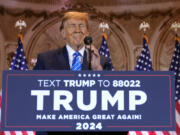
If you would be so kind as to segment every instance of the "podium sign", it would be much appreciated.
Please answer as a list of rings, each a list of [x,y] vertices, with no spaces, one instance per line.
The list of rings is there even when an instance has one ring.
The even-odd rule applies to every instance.
[[[2,130],[25,130],[48,131],[117,131],[140,130],[175,130],[175,104],[174,97],[175,93],[174,84],[174,77],[172,72],[134,72],[106,71],[41,71],[3,71],[2,119],[1,126]]]

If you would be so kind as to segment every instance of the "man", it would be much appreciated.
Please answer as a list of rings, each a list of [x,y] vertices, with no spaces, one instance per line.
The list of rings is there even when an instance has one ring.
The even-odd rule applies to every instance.
[[[62,19],[62,23],[60,27],[60,32],[66,43],[66,45],[62,48],[60,48],[56,50],[46,52],[38,55],[36,67],[35,65],[34,69],[37,70],[89,70],[88,66],[89,50],[88,52],[89,47],[87,45],[85,48],[84,39],[87,35],[88,37],[88,15],[87,13],[77,12],[67,12]],[[92,52],[91,69],[94,70],[110,70],[111,66],[108,59],[104,57],[99,55],[98,51],[92,44]],[[37,135],[47,135],[64,134],[71,134],[68,132],[64,133],[52,132],[37,132]],[[80,63],[77,64],[74,60],[76,56]],[[73,134],[80,134],[84,135],[87,134],[91,134],[89,133],[70,133]],[[117,134],[125,135],[126,133],[125,134],[121,132]],[[99,134],[101,133],[97,133],[95,134]]]
[[[60,27],[60,32],[66,43],[66,45],[62,48],[44,53],[38,55],[36,67],[35,65],[34,69],[37,70],[72,70],[73,68],[73,56],[76,51],[79,55],[79,59],[81,63],[81,68],[77,70],[88,70],[88,52],[89,47],[84,45],[84,38],[89,35],[88,30],[88,15],[87,13],[77,12],[67,12],[62,19],[62,23]],[[92,45],[91,50],[92,48],[92,52],[91,69],[94,70],[108,70],[111,68],[109,63],[109,59],[106,58],[99,55],[98,50]]]

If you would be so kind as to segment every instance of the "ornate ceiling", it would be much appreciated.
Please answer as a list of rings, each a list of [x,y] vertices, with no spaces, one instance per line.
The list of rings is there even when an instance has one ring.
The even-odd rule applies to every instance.
[[[99,9],[100,10],[106,12],[112,12],[110,11],[119,12],[127,12],[132,11],[132,12],[136,11],[162,9],[167,9],[173,7],[180,7],[180,1],[178,0],[1,0],[0,2],[0,6],[2,6],[8,8],[27,8],[37,10],[43,10],[54,11],[63,8],[65,8],[71,4],[78,3],[83,4],[87,4]],[[108,10],[108,7],[111,7],[111,9],[112,10]],[[165,6],[162,6],[162,2],[163,4]],[[113,7],[115,8],[112,9],[112,7]]]
[[[179,1],[177,0],[112,0],[114,1],[110,0],[112,1],[108,0],[87,0],[86,1],[87,3],[95,5],[101,5],[103,4],[108,6],[109,4],[109,6],[112,5],[118,5],[127,4],[125,5],[134,4],[140,4],[155,3],[170,2]],[[38,3],[54,4],[62,3],[65,0],[12,0],[14,1],[23,2],[36,3],[40,4]],[[85,0],[74,0],[72,1],[80,2],[84,2]]]

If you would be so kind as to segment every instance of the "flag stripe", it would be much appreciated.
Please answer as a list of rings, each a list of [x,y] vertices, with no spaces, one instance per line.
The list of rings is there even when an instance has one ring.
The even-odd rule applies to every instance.
[[[9,135],[16,135],[16,133],[17,132],[13,131],[8,132],[11,134]]]
[[[148,132],[146,131],[138,131],[138,132],[143,134],[141,135],[148,135]]]
[[[176,110],[180,115],[180,103],[178,102],[176,102]]]
[[[180,134],[180,128],[178,124],[176,122],[176,131],[178,135],[180,135],[179,132]]]
[[[176,111],[176,122],[179,123],[180,123],[180,116],[177,110]],[[178,125],[179,125],[179,124],[178,123]]]
[[[11,135],[10,131],[4,131],[4,134],[7,135]]]
[[[35,135],[35,131],[26,131],[26,135]],[[25,135],[24,133],[23,135]]]
[[[23,131],[15,131],[15,134],[18,135],[23,135]]]

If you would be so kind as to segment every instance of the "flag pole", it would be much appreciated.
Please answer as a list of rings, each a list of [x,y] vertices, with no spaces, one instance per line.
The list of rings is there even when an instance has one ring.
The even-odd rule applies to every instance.
[[[108,23],[102,22],[99,24],[99,29],[103,31],[102,32],[101,35],[104,36],[104,37],[107,42],[107,33],[106,35],[105,30],[109,30],[109,26]]]
[[[175,33],[175,40],[178,40],[180,44],[180,42],[178,36],[178,30],[180,27],[180,23],[175,21],[176,22],[172,23],[170,29],[172,29]]]
[[[18,38],[20,38],[23,45],[23,40],[22,31],[23,27],[26,28],[27,26],[26,22],[24,20],[20,19],[18,20],[17,20],[15,24],[15,29],[17,27],[19,30]]]
[[[99,24],[99,29],[103,30],[102,31],[101,36],[102,36],[102,40],[99,50],[99,54],[105,57],[109,60],[109,67],[107,67],[108,70],[112,70],[113,72],[114,69],[111,58],[109,49],[107,43],[107,33],[106,35],[105,30],[108,30],[109,28],[109,27],[108,23],[102,22]]]
[[[19,33],[23,33],[22,32],[23,27],[26,27],[27,26],[25,21],[21,19],[17,20],[15,24],[15,28],[18,27],[19,31]]]
[[[107,42],[107,33],[106,35],[105,30],[109,30],[109,26],[108,23],[102,22],[99,24],[99,29],[103,31],[102,32],[101,34],[105,39]]]
[[[17,48],[11,63],[9,70],[28,70],[26,59],[25,54],[23,47],[23,37],[21,33],[22,33],[22,28],[25,27],[26,27],[26,25],[25,21],[21,20],[19,20],[15,23],[15,27],[18,27],[19,29],[18,39],[18,43]]]
[[[146,35],[146,30],[150,28],[150,27],[148,23],[144,21],[144,22],[141,23],[139,27],[139,30],[143,30],[143,46],[141,52],[137,61],[137,63],[135,69],[137,71],[153,71],[152,61],[151,59],[150,52],[148,46],[148,37]]]
[[[139,25],[139,30],[142,31],[143,31],[143,38],[145,38],[148,44],[148,40],[149,42],[147,35],[146,37],[146,33],[147,29],[150,29],[150,27],[149,23],[148,23],[144,21]]]
[[[176,22],[172,23],[170,29],[173,29],[175,33],[176,36],[178,36],[178,30],[180,27],[180,23],[175,21]]]

